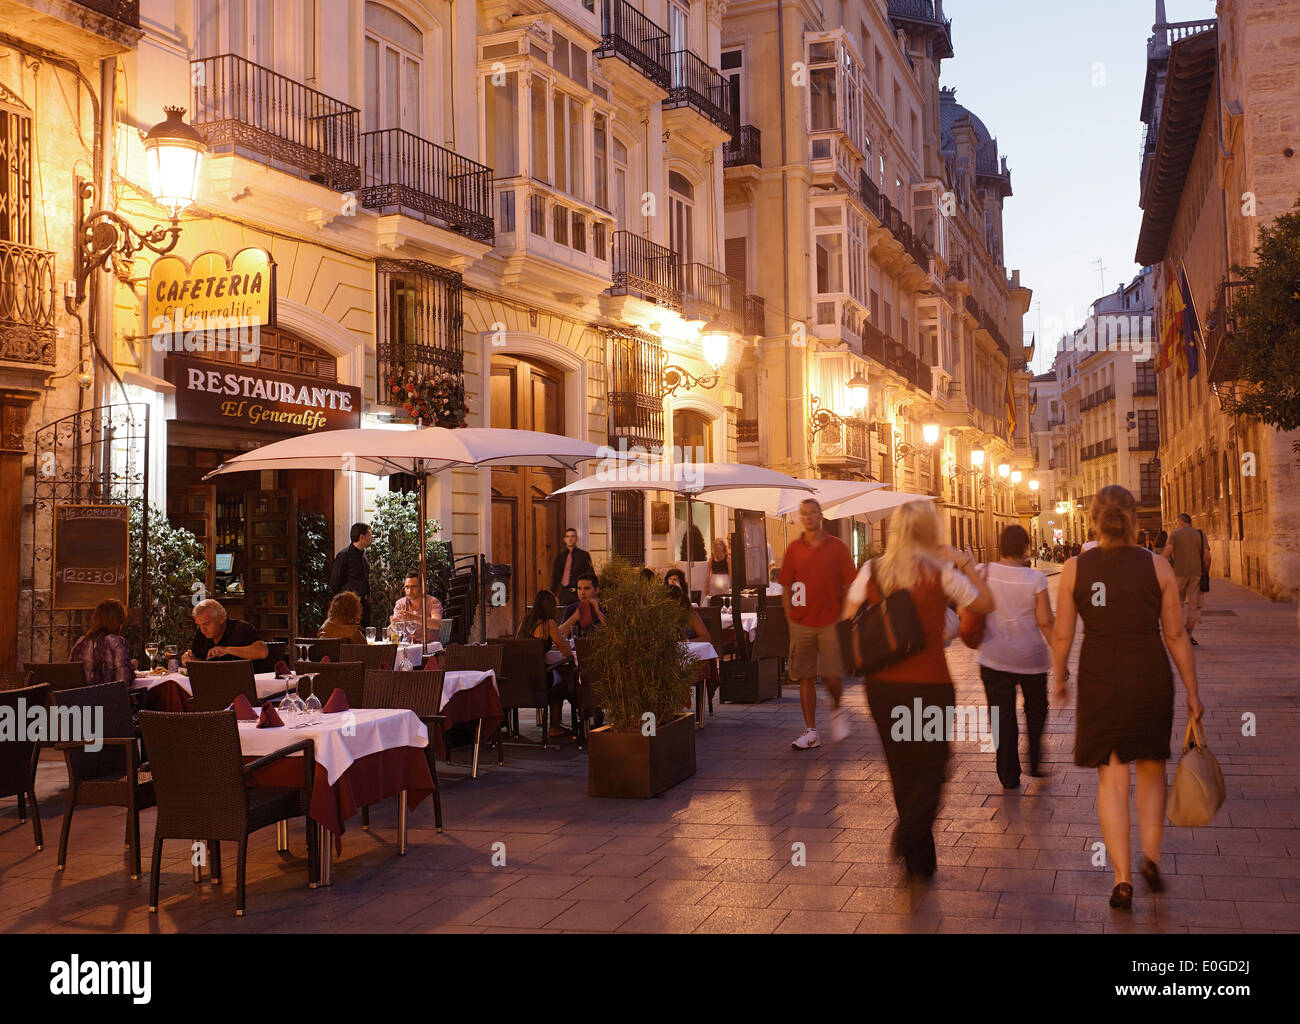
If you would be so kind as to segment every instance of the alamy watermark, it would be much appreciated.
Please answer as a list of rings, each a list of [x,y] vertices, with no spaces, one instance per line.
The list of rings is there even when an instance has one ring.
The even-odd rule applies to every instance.
[[[175,354],[202,352],[238,352],[241,363],[256,364],[260,359],[260,323],[250,318],[217,316],[205,317],[183,316],[178,309],[171,318],[160,315],[151,320],[151,344],[154,351]]]
[[[96,705],[47,707],[44,703],[28,705],[25,698],[20,697],[14,706],[0,706],[0,742],[41,742],[82,744],[88,753],[96,753],[103,749],[103,705]]]
[[[1084,327],[1077,331],[1065,334],[1061,346],[1063,350],[1090,353],[1103,352],[1130,353],[1135,362],[1145,362],[1151,359],[1157,343],[1154,319],[1151,314],[1100,314],[1089,319]]]
[[[897,742],[952,742],[979,741],[981,752],[995,752],[998,748],[1000,730],[998,708],[984,705],[972,706],[953,706],[925,705],[921,698],[916,698],[911,706],[897,705],[891,711],[891,738]]]
[[[662,483],[679,483],[687,490],[698,481],[699,474],[696,466],[706,458],[705,449],[698,447],[647,448],[639,445],[629,445],[626,438],[619,438],[617,447],[603,446],[598,449],[599,462],[595,474],[596,478],[605,481],[624,481],[643,484]]]

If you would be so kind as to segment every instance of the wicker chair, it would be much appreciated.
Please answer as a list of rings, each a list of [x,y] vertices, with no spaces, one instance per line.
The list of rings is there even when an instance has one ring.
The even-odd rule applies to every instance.
[[[351,709],[366,707],[363,698],[366,667],[360,661],[314,665],[307,671],[314,677],[311,682],[311,692],[317,695],[323,706],[329,700],[335,689],[342,689]],[[302,697],[302,687],[300,683],[299,693]]]
[[[0,691],[22,689],[32,685],[29,671],[0,671]]]
[[[444,617],[441,621],[440,630],[438,640],[445,648],[451,645],[453,637],[455,633],[456,617]]]
[[[341,662],[361,662],[366,669],[393,669],[396,662],[398,644],[366,644],[362,645],[350,644],[342,644],[340,658]]]
[[[29,674],[32,684],[47,684],[52,692],[70,688],[84,687],[87,683],[84,666],[81,662],[72,662],[68,663],[28,663],[23,666]]]
[[[181,714],[145,711],[140,714],[141,728],[150,756],[158,798],[158,809],[151,865],[149,912],[157,913],[162,849],[165,838],[191,842],[200,835],[207,844],[213,882],[221,881],[220,841],[237,841],[236,916],[244,915],[247,844],[249,835],[259,829],[308,814],[315,777],[314,742],[308,738],[243,765],[238,726],[233,711]],[[301,787],[250,787],[246,782],[255,771],[298,752],[302,752],[303,782]],[[307,820],[308,882],[314,885],[319,879],[319,839],[317,826]]]
[[[247,660],[210,662],[192,661],[187,665],[193,699],[193,710],[200,712],[220,711],[229,707],[237,695],[242,694],[253,704],[258,704],[253,663]]]
[[[154,784],[140,779],[143,767],[126,683],[116,682],[57,691],[51,695],[53,708],[102,709],[102,749],[92,752],[80,743],[61,742],[56,745],[64,751],[69,780],[69,790],[60,836],[57,867],[61,872],[65,867],[68,842],[74,809],[77,805],[116,806],[127,808],[126,841],[132,857],[131,879],[141,875],[139,811],[155,805]]]
[[[341,649],[343,642],[341,638],[311,638],[304,637],[294,639],[290,645],[291,665],[296,666],[299,655],[299,645],[309,645],[308,661],[318,663],[327,656],[331,662],[337,662],[341,660]]]
[[[505,648],[499,641],[485,645],[462,645],[454,644],[448,647],[443,655],[444,661],[443,666],[446,671],[494,671],[499,678],[503,670]]]
[[[286,661],[287,640],[273,640],[265,641],[268,649],[268,657],[253,662],[255,673],[272,672],[279,661]]]
[[[492,641],[504,648],[502,671],[497,674],[501,706],[508,714],[513,713],[513,735],[517,741],[520,737],[517,712],[521,709],[540,709],[543,713],[541,744],[542,750],[547,748],[550,729],[550,702],[556,698],[551,683],[551,667],[545,663],[543,639],[531,638],[500,638]]]
[[[37,851],[43,850],[43,835],[38,805],[34,791],[35,765],[34,753],[39,745],[22,739],[14,738],[0,743],[0,797],[16,796],[20,825],[26,820],[27,802],[30,798],[35,845]],[[20,720],[18,709],[20,700],[27,707],[45,707],[49,698],[48,685],[38,685],[24,688],[6,688],[0,695],[0,708],[10,708],[16,722]]]
[[[444,674],[440,671],[396,671],[390,670],[367,670],[365,674],[364,695],[366,708],[403,709],[415,713],[431,734],[425,752],[433,783],[433,798],[437,832],[444,830],[433,738],[433,730],[442,728],[446,718],[438,713]],[[368,809],[363,809],[363,826],[368,826]]]

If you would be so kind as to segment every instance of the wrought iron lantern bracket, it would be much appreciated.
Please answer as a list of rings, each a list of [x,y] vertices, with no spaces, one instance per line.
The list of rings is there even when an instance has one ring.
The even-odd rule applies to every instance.
[[[129,260],[138,252],[146,249],[161,256],[171,252],[176,247],[182,230],[177,217],[171,219],[170,226],[156,225],[149,231],[143,233],[113,211],[103,209],[81,214],[77,227],[77,249],[78,263],[75,304],[79,306],[85,301],[87,280],[94,271],[104,267],[115,255]],[[78,183],[78,200],[82,210],[94,195],[94,185],[81,179]]]
[[[697,377],[684,368],[676,364],[668,364],[663,370],[661,386],[661,398],[666,399],[683,389],[692,390],[697,388],[707,390],[714,389],[723,378],[720,370],[708,375]]]

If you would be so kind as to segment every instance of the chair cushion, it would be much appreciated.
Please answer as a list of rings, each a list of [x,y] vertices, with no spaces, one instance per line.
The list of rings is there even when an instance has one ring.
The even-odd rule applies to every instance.
[[[303,791],[299,788],[271,787],[249,787],[247,791],[248,809],[248,832],[256,830],[279,821],[301,816],[305,813]]]

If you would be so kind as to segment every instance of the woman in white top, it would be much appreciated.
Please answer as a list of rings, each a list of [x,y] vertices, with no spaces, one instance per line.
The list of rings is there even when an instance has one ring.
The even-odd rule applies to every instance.
[[[1004,530],[1001,542],[1002,559],[983,568],[997,607],[986,619],[984,636],[977,655],[988,703],[998,723],[996,761],[999,779],[1007,790],[1019,787],[1021,772],[1018,748],[1019,731],[1016,710],[1016,686],[1023,690],[1030,764],[1029,775],[1038,778],[1048,774],[1041,768],[1041,739],[1048,711],[1047,674],[1051,666],[1050,638],[1054,620],[1047,592],[1047,578],[1042,572],[1028,567],[1029,536],[1023,528],[1013,524]]]

